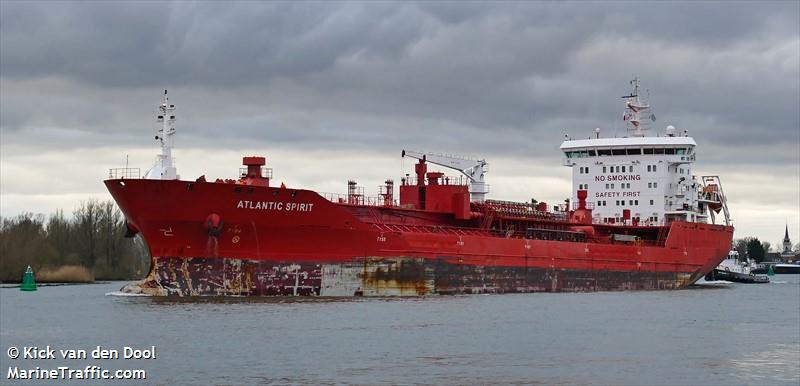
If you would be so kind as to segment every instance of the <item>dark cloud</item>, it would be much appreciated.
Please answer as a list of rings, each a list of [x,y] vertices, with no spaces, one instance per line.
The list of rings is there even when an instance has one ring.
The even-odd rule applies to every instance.
[[[182,144],[199,147],[209,143],[233,149],[248,144],[384,149],[391,152],[407,143],[429,149],[487,154],[515,154],[525,158],[554,153],[565,131],[579,137],[600,126],[607,135],[623,135],[620,95],[627,92],[627,81],[634,73],[643,77],[659,120],[655,129],[671,124],[689,129],[699,142],[739,149],[752,145],[781,147],[782,151],[758,156],[757,163],[782,163],[795,158],[800,122],[796,105],[800,105],[800,5],[796,2],[719,3],[545,2],[498,3],[458,2],[385,3],[193,2],[5,2],[0,3],[0,96],[2,100],[0,123],[6,144],[37,142],[43,147],[90,146],[97,143],[127,145],[135,132],[148,139],[152,123],[150,114],[162,88],[170,88],[179,109]],[[44,139],[32,134],[36,128],[65,129],[89,134],[60,141],[58,132]],[[724,155],[709,155],[708,160],[724,160]]]
[[[180,83],[237,85],[269,82],[271,78],[302,76],[332,69],[342,58],[401,60],[409,55],[409,47],[430,40],[437,50],[429,59],[447,58],[455,71],[453,77],[481,70],[510,78],[525,74],[551,74],[563,69],[563,61],[577,46],[598,36],[630,36],[651,41],[654,46],[665,40],[721,48],[743,39],[772,38],[770,32],[796,33],[797,4],[790,2],[767,3],[663,3],[637,4],[628,2],[567,4],[545,3],[371,3],[167,2],[2,2],[3,76],[16,77],[63,75],[91,83],[114,86],[158,85],[167,80]]]

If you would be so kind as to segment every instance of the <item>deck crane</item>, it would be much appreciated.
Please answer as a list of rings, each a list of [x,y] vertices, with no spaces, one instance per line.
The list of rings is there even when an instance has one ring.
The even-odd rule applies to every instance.
[[[426,153],[410,150],[402,150],[402,157],[406,156],[452,169],[457,170],[466,176],[470,181],[469,185],[470,201],[484,202],[489,187],[485,182],[485,175],[488,171],[488,164],[485,159],[475,159],[457,156],[432,153]]]

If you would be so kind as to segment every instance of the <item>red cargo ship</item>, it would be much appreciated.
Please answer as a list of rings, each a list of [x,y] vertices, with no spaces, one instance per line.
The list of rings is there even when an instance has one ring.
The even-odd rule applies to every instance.
[[[141,179],[137,169],[112,169],[105,184],[125,215],[130,235],[140,233],[148,243],[152,257],[151,271],[144,280],[124,286],[123,292],[182,296],[213,295],[416,296],[434,294],[674,289],[689,286],[717,266],[729,252],[733,233],[718,176],[694,178],[689,169],[694,160],[694,140],[669,126],[663,136],[644,136],[652,119],[648,105],[638,97],[638,80],[632,94],[626,97],[626,119],[632,132],[629,138],[601,138],[598,129],[593,138],[576,140],[567,137],[562,146],[566,165],[573,168],[574,196],[564,204],[550,207],[544,203],[487,200],[487,161],[403,150],[403,156],[416,158],[415,177],[404,177],[399,185],[399,200],[395,200],[393,180],[387,180],[377,197],[369,197],[351,180],[346,195],[330,195],[293,187],[273,186],[271,169],[265,168],[265,157],[245,157],[239,179],[208,181],[203,176],[193,181],[179,180],[171,155],[175,116],[166,94],[159,108],[157,140],[163,149],[154,167]],[[457,178],[428,170],[429,163],[462,172]],[[724,210],[725,225],[712,224],[720,210]]]

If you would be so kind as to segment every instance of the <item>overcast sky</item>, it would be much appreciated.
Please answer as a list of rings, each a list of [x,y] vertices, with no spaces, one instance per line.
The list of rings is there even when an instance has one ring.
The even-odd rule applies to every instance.
[[[372,195],[383,180],[411,171],[411,160],[400,161],[401,148],[467,154],[487,158],[491,165],[488,177],[494,199],[560,201],[571,195],[570,168],[564,167],[558,147],[566,132],[575,137],[589,136],[599,126],[603,136],[625,136],[621,96],[629,92],[628,80],[639,75],[657,117],[655,133],[669,124],[689,131],[699,144],[695,173],[720,175],[739,237],[752,235],[777,244],[787,222],[795,244],[800,237],[800,2],[630,2],[418,3],[116,2],[48,3],[1,1],[0,16],[0,216],[13,216],[24,211],[47,214],[59,207],[70,213],[82,199],[111,199],[101,182],[111,167],[124,167],[127,154],[131,166],[149,168],[158,149],[153,141],[154,111],[165,88],[178,108],[177,166],[183,178],[236,176],[243,154],[266,155],[278,182],[325,192],[345,192],[347,179],[356,179]]]

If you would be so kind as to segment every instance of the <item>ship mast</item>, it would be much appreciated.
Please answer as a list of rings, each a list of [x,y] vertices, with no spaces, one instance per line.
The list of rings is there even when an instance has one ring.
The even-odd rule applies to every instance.
[[[146,179],[159,179],[172,180],[180,178],[178,177],[172,156],[172,149],[174,145],[174,137],[176,132],[175,125],[175,105],[170,103],[165,89],[162,102],[159,106],[157,112],[157,121],[160,125],[155,134],[155,140],[161,145],[161,154],[158,155],[155,163],[145,176]]]
[[[645,136],[645,131],[650,129],[650,125],[655,119],[655,115],[650,112],[650,106],[648,102],[643,100],[640,96],[639,85],[639,78],[636,77],[628,83],[634,87],[630,95],[622,96],[623,99],[626,99],[625,107],[625,111],[622,119],[628,123],[627,131],[632,132],[632,136],[641,137]]]

